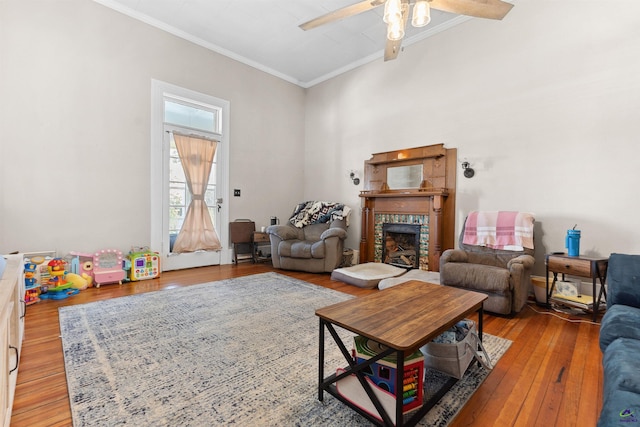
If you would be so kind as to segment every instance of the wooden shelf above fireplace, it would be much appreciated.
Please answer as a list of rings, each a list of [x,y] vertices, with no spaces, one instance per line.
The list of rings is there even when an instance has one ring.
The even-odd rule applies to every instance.
[[[383,198],[390,198],[413,197],[421,197],[444,196],[448,196],[449,192],[447,189],[435,189],[431,190],[402,191],[361,191],[359,197],[370,198],[374,197]]]

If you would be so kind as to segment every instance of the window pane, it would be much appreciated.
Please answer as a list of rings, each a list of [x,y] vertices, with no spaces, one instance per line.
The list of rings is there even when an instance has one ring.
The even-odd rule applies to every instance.
[[[217,129],[216,116],[215,112],[183,105],[178,103],[165,100],[165,122],[180,126],[188,127],[193,129],[197,129],[210,132],[215,132]]]
[[[215,207],[216,205],[216,200],[215,189],[210,186],[205,193],[205,195],[204,199],[207,206],[211,207]]]
[[[185,210],[182,208],[169,208],[169,230],[170,234],[175,232],[176,234],[181,229],[184,218]]]
[[[215,183],[216,181],[216,165],[215,161],[212,165],[208,183]]]
[[[181,182],[186,182],[186,180],[180,159],[170,158],[170,163],[169,168],[170,166],[169,177],[170,181]]]
[[[176,185],[172,183],[171,185],[169,199],[169,205],[173,207],[177,207],[178,206],[182,207],[186,206],[187,201],[185,189],[183,184],[178,184]]]
[[[175,144],[175,139],[174,141],[173,135],[171,135],[170,146],[170,152],[169,154],[171,158],[179,158],[179,154],[177,148]]]

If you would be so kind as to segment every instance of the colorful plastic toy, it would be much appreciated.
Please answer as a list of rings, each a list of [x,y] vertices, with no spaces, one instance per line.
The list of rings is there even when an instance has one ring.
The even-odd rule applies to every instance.
[[[130,275],[130,281],[136,281],[155,278],[159,276],[160,272],[160,258],[158,253],[143,249],[140,251],[133,251],[129,253],[128,257],[131,262]]]
[[[371,380],[375,384],[382,389],[389,392],[397,397],[401,393],[403,401],[403,412],[405,413],[421,406],[423,402],[423,391],[424,357],[420,351],[413,352],[413,354],[406,356],[404,368],[404,372],[399,374],[397,369],[395,353],[372,364],[363,371]],[[387,348],[378,343],[361,336],[355,336],[354,340],[357,363],[361,364],[378,354]],[[396,375],[403,375],[403,390],[399,393],[396,392]]]
[[[37,289],[33,288],[34,289],[26,289],[25,292],[25,303],[26,305],[30,305],[36,303],[40,301],[39,293]]]
[[[54,258],[47,264],[50,277],[49,278],[47,283],[48,285],[48,291],[57,288],[62,289],[63,286],[67,285],[67,281],[65,280],[66,270],[66,264],[63,259],[59,258]]]
[[[70,255],[73,257],[71,261],[71,272],[79,275],[83,278],[88,281],[88,287],[93,286],[93,271],[94,263],[93,259],[94,255],[89,253],[74,252],[70,252]]]
[[[93,257],[93,274],[95,283],[98,288],[103,284],[114,283],[122,284],[122,282],[125,278],[125,272],[123,269],[123,260],[121,251],[114,249],[104,249],[96,252]]]
[[[33,304],[40,301],[38,285],[36,277],[36,272],[38,264],[31,262],[26,262],[24,267],[25,287],[25,304],[28,305]]]
[[[68,285],[66,289],[54,289],[50,288],[46,293],[42,293],[40,296],[41,299],[59,300],[68,298],[70,296],[78,294],[80,290],[73,288],[69,288]]]
[[[71,287],[79,290],[83,290],[87,288],[88,286],[88,282],[86,279],[79,275],[74,273],[67,273],[65,278],[71,285]]]

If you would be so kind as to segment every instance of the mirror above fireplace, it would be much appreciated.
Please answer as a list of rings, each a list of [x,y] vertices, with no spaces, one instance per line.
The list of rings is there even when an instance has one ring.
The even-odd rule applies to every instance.
[[[399,189],[417,189],[421,187],[423,180],[423,164],[416,164],[418,165],[413,165],[390,167],[387,168],[387,176],[386,178],[387,186],[390,190]]]

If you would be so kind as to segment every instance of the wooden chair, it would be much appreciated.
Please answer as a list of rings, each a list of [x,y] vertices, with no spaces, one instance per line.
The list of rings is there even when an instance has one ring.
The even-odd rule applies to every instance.
[[[230,223],[230,240],[234,247],[234,263],[238,265],[238,255],[241,255],[240,260],[249,260],[253,261],[253,234],[255,230],[255,222],[248,219],[236,219],[235,221]]]

